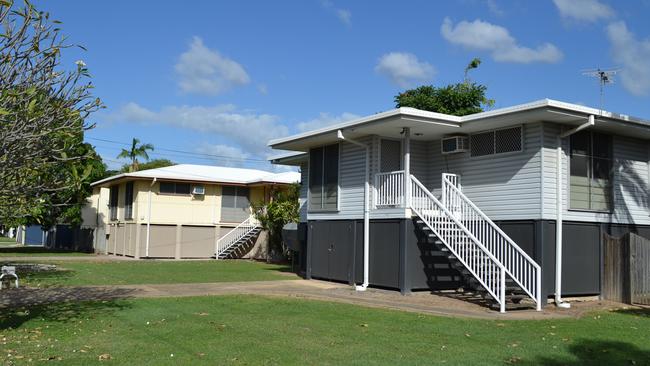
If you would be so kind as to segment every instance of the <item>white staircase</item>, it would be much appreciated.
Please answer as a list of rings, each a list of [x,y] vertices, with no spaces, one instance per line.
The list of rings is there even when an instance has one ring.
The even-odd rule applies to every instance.
[[[442,183],[442,202],[435,197],[417,178],[411,175],[410,180],[410,198],[407,202],[425,231],[431,231],[430,236],[436,239],[436,243],[450,252],[449,259],[462,265],[461,274],[472,276],[472,282],[484,291],[484,297],[494,300],[498,304],[500,312],[505,312],[507,302],[518,302],[523,297],[531,298],[537,310],[541,310],[541,267],[531,258],[488,217],[462,193],[459,182],[459,177],[451,174],[443,174]]]
[[[250,217],[217,240],[215,247],[215,259],[224,259],[229,258],[240,248],[248,244],[258,236],[262,229],[258,221],[254,217]]]

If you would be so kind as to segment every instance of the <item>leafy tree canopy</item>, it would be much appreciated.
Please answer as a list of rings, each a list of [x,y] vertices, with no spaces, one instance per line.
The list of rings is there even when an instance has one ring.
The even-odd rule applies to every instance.
[[[160,168],[170,166],[177,165],[173,161],[166,159],[152,159],[147,162],[143,163],[139,163],[138,168],[139,171],[150,169]],[[118,173],[123,173],[131,171],[132,166],[129,164],[124,164]]]
[[[27,0],[18,5],[10,0],[0,0],[0,127],[0,221],[8,225],[34,222],[46,225],[61,221],[78,221],[78,213],[85,200],[89,183],[94,175],[102,173],[103,165],[91,146],[83,143],[84,131],[94,126],[86,121],[90,115],[103,106],[100,100],[91,95],[92,85],[89,80],[90,76],[84,62],[80,60],[70,65],[63,64],[61,54],[72,47],[61,33],[59,22],[51,19],[48,13],[39,11]]]
[[[495,102],[486,96],[487,87],[470,81],[468,77],[468,72],[473,69],[476,69],[481,63],[480,59],[476,58],[469,63],[465,69],[465,79],[462,83],[451,84],[441,87],[430,85],[421,86],[414,89],[407,90],[395,96],[396,107],[408,107],[440,113],[459,116],[467,115],[482,112],[484,108],[492,106]]]
[[[269,251],[271,256],[278,255],[284,255],[287,251],[282,239],[282,230],[285,224],[299,221],[299,196],[300,184],[293,184],[287,187],[279,189],[272,192],[272,197],[269,203],[259,202],[253,204],[253,209],[256,217],[264,228],[269,232]]]

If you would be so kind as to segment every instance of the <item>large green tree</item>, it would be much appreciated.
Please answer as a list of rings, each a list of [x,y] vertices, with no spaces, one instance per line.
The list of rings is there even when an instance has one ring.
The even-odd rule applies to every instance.
[[[116,158],[127,158],[131,160],[129,172],[139,171],[139,164],[138,157],[142,157],[146,160],[150,160],[147,151],[153,151],[154,149],[153,145],[148,143],[146,144],[141,144],[139,139],[133,137],[131,147],[130,149],[122,149],[120,153]]]
[[[92,147],[83,143],[84,131],[94,126],[87,119],[94,112],[103,106],[100,100],[91,95],[92,85],[89,80],[90,76],[84,62],[80,60],[73,64],[62,64],[61,53],[73,47],[61,33],[59,22],[50,19],[49,14],[38,10],[27,1],[17,4],[9,0],[0,0],[0,107],[0,221],[5,223],[54,222],[52,215],[80,207],[79,188],[87,184],[94,171],[89,165],[101,164]]]
[[[153,169],[171,166],[176,165],[176,163],[168,159],[152,159],[146,162],[138,164],[138,171],[144,170]],[[118,173],[123,173],[130,172],[132,168],[132,164],[124,164]]]
[[[298,222],[299,218],[299,196],[300,184],[293,184],[285,188],[277,189],[272,192],[270,201],[268,203],[260,202],[253,204],[253,209],[256,217],[260,222],[263,228],[267,230],[269,235],[269,251],[270,257],[281,255],[285,255],[288,251],[282,239],[282,229],[287,223]]]
[[[472,114],[484,111],[484,108],[492,106],[495,102],[486,96],[487,87],[483,85],[475,83],[470,80],[468,75],[469,71],[478,67],[481,63],[480,59],[475,58],[469,63],[465,69],[465,77],[463,82],[448,85],[441,87],[430,85],[421,86],[414,89],[407,90],[395,96],[396,107],[410,107],[440,113],[460,116]]]

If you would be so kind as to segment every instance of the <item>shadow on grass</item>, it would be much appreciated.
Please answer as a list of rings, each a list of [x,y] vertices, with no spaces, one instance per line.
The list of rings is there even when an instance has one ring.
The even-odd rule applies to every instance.
[[[0,304],[0,331],[8,329],[18,329],[25,323],[33,319],[43,320],[50,322],[60,322],[64,323],[79,320],[93,319],[99,314],[105,315],[108,313],[116,312],[131,307],[128,302],[118,300],[115,298],[129,297],[112,290],[90,293],[86,290],[85,297],[106,298],[105,300],[81,301],[64,300],[59,298],[59,302],[42,303],[29,305],[4,307]],[[38,301],[45,301],[42,297]],[[52,298],[48,300],[56,300]],[[64,298],[67,296],[60,296]]]
[[[575,357],[571,359],[567,358],[555,358],[547,356],[541,356],[529,362],[517,362],[513,360],[511,363],[530,365],[541,365],[556,366],[567,365],[571,366],[592,365],[646,365],[650,364],[650,351],[640,349],[635,345],[629,343],[617,341],[607,341],[583,339],[578,339],[569,348],[569,352]]]
[[[82,253],[86,254],[86,252],[81,252],[68,250],[58,249],[52,249],[38,246],[34,247],[28,246],[19,246],[17,247],[0,247],[0,257],[4,254],[10,253],[15,254],[15,253],[20,254],[75,254]]]
[[[631,315],[641,317],[645,317],[650,318],[650,307],[644,307],[642,308],[635,308],[619,309],[612,312],[620,314]]]

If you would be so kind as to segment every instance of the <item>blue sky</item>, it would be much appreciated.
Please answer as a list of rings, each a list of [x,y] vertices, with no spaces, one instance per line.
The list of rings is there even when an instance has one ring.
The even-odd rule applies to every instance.
[[[524,1],[489,0],[425,1],[316,0],[292,1],[200,1],[191,3],[164,1],[38,1],[39,7],[50,12],[62,25],[71,42],[86,46],[87,52],[73,50],[64,55],[65,64],[83,59],[92,74],[96,94],[108,107],[91,118],[98,126],[85,135],[112,168],[120,165],[115,156],[133,136],[158,148],[151,156],[169,158],[175,162],[271,168],[264,160],[272,153],[265,147],[269,139],[394,108],[393,96],[405,88],[425,84],[442,85],[462,80],[464,66],[475,56],[484,61],[471,75],[474,80],[488,86],[488,95],[496,101],[495,108],[547,98],[599,107],[598,82],[581,74],[581,70],[598,67],[616,67],[622,69],[614,84],[606,88],[605,109],[650,119],[650,0],[605,1],[587,0]]]

